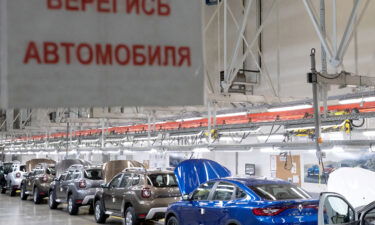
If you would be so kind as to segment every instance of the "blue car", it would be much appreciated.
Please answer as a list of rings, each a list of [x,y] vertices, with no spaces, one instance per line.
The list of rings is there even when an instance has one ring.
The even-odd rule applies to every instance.
[[[310,195],[302,189],[285,181],[276,179],[256,178],[227,178],[231,176],[230,171],[216,162],[209,160],[199,159],[201,160],[187,160],[183,162],[176,168],[175,172],[181,192],[183,196],[183,200],[170,205],[167,210],[165,220],[165,225],[258,225],[267,224],[306,225],[316,225],[318,219],[317,214],[320,201],[312,199]]]

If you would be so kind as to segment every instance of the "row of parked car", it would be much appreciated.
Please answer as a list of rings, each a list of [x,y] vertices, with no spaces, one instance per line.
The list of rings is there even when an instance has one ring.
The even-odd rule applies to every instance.
[[[301,188],[282,180],[256,177],[232,178],[229,170],[216,162],[202,159],[193,159],[182,162],[175,168],[174,172],[166,170],[147,170],[137,161],[114,161],[101,166],[93,166],[81,161],[73,160],[65,160],[56,164],[38,161],[34,168],[32,165],[3,165],[3,190],[9,190],[12,196],[19,188],[21,200],[25,200],[31,195],[35,204],[39,204],[43,198],[49,197],[48,204],[51,209],[56,209],[60,203],[66,203],[69,214],[76,215],[81,206],[89,206],[97,223],[104,223],[109,216],[115,216],[122,217],[125,225],[136,225],[143,221],[165,218],[165,225],[219,225],[292,224],[314,225],[334,224],[360,224],[364,225],[371,224],[375,221],[375,203],[356,211],[341,195],[330,193],[323,193],[319,199],[314,199],[305,191]],[[9,185],[8,175],[13,177],[12,173],[19,173],[23,176],[17,188],[18,181]],[[22,167],[31,172],[22,172]]]

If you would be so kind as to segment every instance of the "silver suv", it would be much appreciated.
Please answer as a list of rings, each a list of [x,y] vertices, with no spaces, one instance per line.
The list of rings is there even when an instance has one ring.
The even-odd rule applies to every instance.
[[[70,215],[74,215],[78,214],[79,208],[81,206],[90,206],[90,213],[93,213],[93,209],[92,205],[94,197],[95,197],[96,189],[102,187],[100,185],[104,183],[102,175],[102,167],[94,166],[73,165],[68,168],[68,170],[55,179],[51,184],[49,192],[49,205],[50,209],[56,209],[59,203],[68,203],[67,209]]]

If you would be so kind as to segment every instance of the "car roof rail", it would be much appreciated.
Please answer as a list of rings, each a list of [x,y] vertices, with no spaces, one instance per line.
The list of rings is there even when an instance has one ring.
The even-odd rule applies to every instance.
[[[74,164],[70,166],[69,165],[68,171],[76,169],[80,169],[84,168],[84,165],[80,164]]]
[[[142,167],[129,167],[131,168],[126,168],[122,171],[125,172],[147,172],[146,168]]]

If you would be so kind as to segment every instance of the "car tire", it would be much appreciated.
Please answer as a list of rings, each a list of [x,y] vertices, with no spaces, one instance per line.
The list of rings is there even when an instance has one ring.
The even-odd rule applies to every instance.
[[[6,188],[2,187],[1,190],[1,194],[5,194],[6,192]]]
[[[16,190],[12,188],[11,188],[10,195],[12,197],[16,196]],[[10,186],[11,187],[11,186]]]
[[[39,190],[36,186],[34,189],[33,196],[33,200],[34,204],[40,204],[42,199],[40,195]]]
[[[96,223],[102,224],[106,222],[107,217],[104,210],[104,206],[100,200],[95,202],[94,211],[95,219]]]
[[[77,204],[76,205],[75,200],[72,195],[69,195],[68,198],[68,206],[67,204],[68,213],[71,215],[77,215],[78,213],[79,208]]]
[[[176,217],[172,216],[173,217],[170,217],[166,223],[166,225],[179,225],[179,223]]]
[[[24,185],[22,185],[21,190],[20,196],[21,200],[25,200],[23,201],[27,200],[28,196],[26,193],[26,189]]]
[[[123,225],[138,225],[139,223],[139,221],[136,216],[135,211],[133,207],[128,207],[125,212],[125,215],[123,221]]]
[[[56,196],[54,192],[55,191],[50,191],[49,196],[48,205],[49,203],[49,208],[52,209],[57,209],[58,203],[56,201]]]

